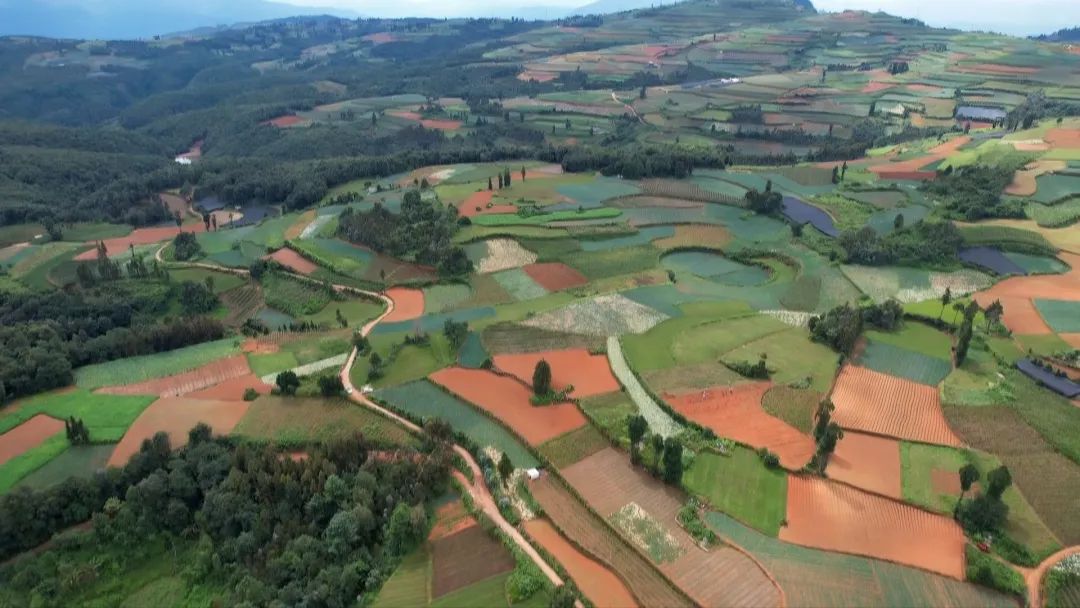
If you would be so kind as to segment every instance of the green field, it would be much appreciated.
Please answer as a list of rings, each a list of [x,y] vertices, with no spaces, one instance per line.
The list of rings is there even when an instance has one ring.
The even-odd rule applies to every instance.
[[[1034,302],[1040,314],[1046,322],[1056,333],[1069,333],[1080,332],[1080,302],[1074,301],[1039,299],[1035,299]]]
[[[322,442],[349,437],[356,433],[362,433],[367,440],[380,444],[416,445],[416,439],[403,427],[383,416],[350,401],[315,398],[264,396],[251,403],[248,411],[233,430],[232,435],[255,440],[270,441],[288,446],[299,446],[315,442]]]
[[[543,457],[553,464],[557,468],[563,468],[575,463],[609,445],[608,441],[591,425],[586,425],[580,428],[563,434],[540,445],[537,449]]]
[[[782,385],[777,385],[769,389],[762,398],[762,407],[767,413],[780,419],[797,429],[809,435],[812,429],[817,409],[823,395],[811,389],[797,389]]]
[[[621,210],[611,208],[602,207],[594,209],[587,209],[579,211],[560,211],[528,216],[513,214],[488,214],[475,216],[472,221],[475,225],[483,227],[524,226],[539,226],[554,222],[564,222],[615,218],[621,215]]]
[[[1039,227],[1058,228],[1068,226],[1080,219],[1080,197],[1075,197],[1052,205],[1047,205],[1031,202],[1024,208],[1028,217],[1034,220]]]
[[[514,299],[520,301],[529,300],[541,297],[547,294],[547,290],[537,283],[527,274],[521,268],[516,268],[495,273],[491,275],[504,290],[512,295]]]
[[[0,464],[0,494],[5,493],[16,485],[19,481],[45,465],[69,448],[69,442],[64,433],[60,432],[49,438],[39,445]]]
[[[5,432],[38,414],[45,414],[58,419],[63,419],[74,416],[83,420],[90,432],[92,442],[118,441],[138,415],[155,400],[157,396],[128,396],[95,394],[81,388],[72,390],[49,392],[22,399],[0,411],[0,433]]]
[[[722,359],[725,363],[746,362],[756,362],[761,355],[765,355],[768,369],[772,372],[771,378],[775,383],[794,384],[807,387],[822,393],[827,392],[831,386],[838,364],[836,354],[825,345],[810,340],[808,332],[800,328],[789,328],[748,342],[723,354]]]
[[[925,324],[912,321],[905,321],[899,330],[888,332],[873,330],[868,331],[864,334],[871,340],[875,342],[888,344],[931,357],[946,359],[951,357],[952,337]]]
[[[581,399],[580,404],[581,409],[591,422],[607,436],[613,438],[621,448],[629,449],[629,438],[627,422],[628,417],[638,415],[638,408],[625,392],[620,391]]]
[[[301,316],[302,320],[310,321],[334,328],[340,327],[337,314],[338,310],[351,328],[359,328],[382,313],[385,307],[382,303],[360,297],[349,297],[343,300],[334,299],[328,302],[322,309],[315,313]]]
[[[219,294],[249,282],[244,277],[228,272],[219,272],[201,268],[176,268],[169,271],[169,276],[172,281],[179,283],[187,281],[204,284],[208,277],[212,280],[214,293]]]
[[[887,343],[870,340],[857,360],[860,365],[880,372],[932,386],[936,385],[947,377],[953,367],[949,360],[930,356]]]
[[[639,372],[657,369],[667,369],[682,364],[717,359],[724,352],[756,337],[788,328],[781,323],[769,317],[754,315],[747,305],[740,303],[722,302],[718,303],[698,303],[669,308],[669,312],[679,312],[683,315],[662,322],[643,334],[627,335],[622,338],[623,349],[628,362]],[[643,302],[634,295],[635,300],[647,305],[656,304],[648,300]],[[726,328],[713,330],[712,326],[722,326]],[[709,338],[703,337],[706,331],[710,331]],[[714,339],[723,341],[714,344]],[[663,312],[665,307],[657,307]]]
[[[424,607],[428,605],[428,572],[430,556],[422,545],[404,558],[395,571],[383,584],[371,606],[375,608]]]
[[[753,528],[774,537],[778,535],[781,524],[786,515],[787,483],[786,473],[781,470],[770,470],[762,462],[756,451],[736,446],[729,457],[709,452],[698,453],[690,469],[684,475],[683,483],[690,493],[704,497],[712,507],[725,513]]]
[[[134,357],[85,366],[75,370],[76,385],[90,390],[107,386],[131,384],[185,372],[239,352],[239,341],[233,337],[219,340],[159,353]]]
[[[44,489],[62,482],[71,477],[86,479],[90,478],[97,472],[105,469],[109,459],[116,445],[112,443],[102,444],[70,446],[54,458],[19,481],[17,487],[26,487],[36,490]]]
[[[479,446],[492,446],[508,455],[513,463],[519,468],[534,467],[538,465],[536,458],[511,434],[499,424],[469,405],[425,380],[421,380],[400,386],[376,391],[376,397],[413,416],[424,419],[433,418],[440,418],[451,424],[455,431],[462,433]]]
[[[267,305],[295,317],[300,317],[306,315],[315,315],[326,308],[333,298],[331,292],[324,286],[303,281],[275,272],[270,272],[263,275],[261,282],[264,288],[265,298]]]

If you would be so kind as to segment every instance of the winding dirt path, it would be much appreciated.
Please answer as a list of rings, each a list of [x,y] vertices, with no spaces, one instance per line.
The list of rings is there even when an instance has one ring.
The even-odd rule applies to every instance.
[[[611,92],[611,96],[614,101],[622,105],[642,124],[646,124],[643,118],[639,115],[634,107],[630,104],[628,104],[619,99],[614,92]]]
[[[1046,573],[1051,568],[1063,559],[1072,555],[1080,554],[1080,544],[1060,550],[1044,560],[1037,567],[1030,569],[1017,568],[1024,577],[1028,588],[1028,605],[1032,608],[1042,608],[1043,602],[1041,585]]]

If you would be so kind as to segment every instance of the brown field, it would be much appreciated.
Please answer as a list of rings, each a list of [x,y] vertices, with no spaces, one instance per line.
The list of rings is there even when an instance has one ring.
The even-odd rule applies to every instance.
[[[108,255],[115,255],[123,252],[133,245],[137,246],[161,242],[173,239],[181,230],[174,225],[165,227],[149,228],[140,228],[133,231],[127,236],[103,240]],[[75,261],[97,260],[97,249],[91,249],[75,257]],[[183,226],[185,232],[205,232],[205,225],[201,222]],[[89,245],[96,245],[97,241],[88,242]]]
[[[572,349],[601,350],[606,346],[604,337],[588,336],[554,331],[509,323],[497,323],[484,329],[482,333],[483,344],[490,353],[515,353],[538,352],[549,350]]]
[[[537,283],[550,292],[563,290],[588,284],[588,279],[578,271],[562,263],[534,263],[523,267],[524,272]]]
[[[864,368],[848,364],[841,371],[835,383],[831,399],[836,408],[833,418],[842,428],[916,441],[954,446],[960,446],[961,442],[951,430],[941,411],[938,389]]]
[[[1066,161],[1044,160],[1031,162],[1022,170],[1016,172],[1012,182],[1005,188],[1005,193],[1016,196],[1033,196],[1037,190],[1036,178],[1043,174],[1065,169],[1067,165]],[[1019,145],[1013,145],[1018,150],[1023,151]]]
[[[476,520],[466,511],[464,504],[459,498],[438,507],[435,514],[435,522],[428,536],[428,541],[434,541],[454,534],[477,524]]]
[[[38,414],[6,432],[0,435],[0,465],[36,447],[57,433],[64,431],[65,423],[61,420],[42,414]]]
[[[1039,68],[1029,67],[1023,67],[989,63],[976,63],[974,64],[965,64],[953,67],[952,70],[956,71],[998,75],[1020,75],[1031,74],[1039,72]]]
[[[493,576],[513,570],[515,563],[511,554],[501,543],[493,538],[481,526],[469,526],[451,535],[436,540],[431,543],[432,567],[431,594],[434,599]]]
[[[620,385],[611,372],[606,355],[593,355],[584,349],[566,349],[531,353],[494,355],[493,362],[498,370],[512,374],[527,384],[531,384],[535,366],[542,359],[547,361],[552,371],[552,385],[555,390],[560,391],[571,385],[575,388],[570,395],[574,398],[582,398],[620,390]]]
[[[971,446],[998,456],[1011,472],[1014,483],[1049,529],[1066,545],[1080,544],[1080,518],[1076,517],[1080,509],[1080,467],[1058,452],[1024,421],[1016,411],[1008,407],[970,407],[946,406],[945,413],[958,434]]]
[[[260,378],[253,374],[248,374],[230,379],[201,390],[188,393],[184,396],[194,399],[222,400],[231,401],[242,400],[247,389],[251,388],[261,395],[265,395],[271,393],[272,387],[262,382]]]
[[[182,216],[187,214],[189,206],[188,202],[184,197],[174,194],[162,192],[158,195],[171,214],[180,213]]]
[[[482,214],[505,213],[516,213],[517,207],[513,205],[501,204],[486,206],[492,201],[495,191],[481,190],[470,195],[458,206],[460,216],[471,217]]]
[[[386,323],[411,320],[422,316],[424,312],[424,295],[422,290],[402,288],[392,288],[387,290],[386,294],[394,303],[394,310],[382,320]]]
[[[678,558],[658,566],[663,573],[696,602],[705,606],[778,606],[781,602],[779,589],[753,560],[734,548],[723,546],[704,551],[677,524],[676,516],[686,497],[678,490],[631,466],[627,455],[612,448],[607,448],[562,470],[565,478],[593,509],[606,518],[631,502],[638,504],[675,538],[684,552]]]
[[[184,373],[134,384],[105,387],[97,390],[98,393],[121,395],[156,395],[160,397],[174,397],[209,387],[222,382],[252,374],[246,356],[241,354],[216,361]]]
[[[730,241],[732,236],[725,227],[716,225],[703,225],[693,224],[691,225],[677,225],[673,236],[655,240],[653,244],[662,250],[697,245],[704,243],[723,249]]]
[[[1035,334],[1042,335],[1053,333],[1051,329],[1042,317],[1031,298],[1020,296],[998,296],[992,295],[996,290],[992,287],[989,291],[977,293],[974,298],[982,306],[986,306],[999,299],[1004,308],[1003,324],[1013,333],[1023,335]]]
[[[539,71],[533,70],[525,70],[517,76],[518,79],[524,81],[536,80],[538,82],[549,82],[557,78],[558,74],[554,72]]]
[[[781,528],[780,539],[792,543],[834,551],[863,555],[921,568],[958,579],[964,580],[964,551],[965,537],[959,526],[951,519],[827,480],[792,475],[788,481],[787,525]]]
[[[763,396],[773,385],[769,382],[755,382],[732,386],[724,386],[674,395],[668,393],[663,397],[674,409],[688,418],[711,429],[719,435],[745,443],[757,448],[764,447],[777,454],[783,467],[796,470],[804,466],[814,454],[815,446],[813,439],[785,422],[766,413],[761,406]]]
[[[300,117],[295,115],[285,115],[270,120],[264,123],[279,128],[285,128],[301,124],[305,120]]]
[[[894,87],[894,84],[877,81],[871,81],[861,89],[860,93],[873,93],[889,89]]]
[[[1044,138],[1045,141],[1057,148],[1080,148],[1080,129],[1074,128],[1053,128],[1048,131]]]
[[[541,406],[533,406],[530,402],[531,391],[517,380],[497,375],[485,370],[474,370],[453,367],[441,370],[431,374],[430,379],[461,398],[474,404],[499,419],[534,446],[582,426],[588,422],[575,406],[569,403]]]
[[[997,283],[990,288],[974,295],[975,300],[982,306],[987,306],[996,299],[1000,299],[1004,307],[1003,324],[1013,332],[1019,334],[1047,334],[1052,332],[1033,304],[1033,299],[1051,299],[1080,301],[1080,254],[1061,252],[1058,257],[1072,268],[1066,273],[1058,275],[1040,275],[1012,277]]]
[[[377,33],[369,34],[362,37],[362,40],[371,42],[375,45],[384,44],[398,40],[394,34],[387,32],[379,32]]]
[[[168,433],[173,450],[187,444],[189,430],[201,421],[212,427],[215,434],[226,435],[232,430],[248,410],[249,403],[241,401],[219,401],[174,397],[160,398],[142,412],[125,434],[114,450],[108,462],[109,466],[123,466],[139,449],[143,440],[151,438],[156,432],[163,431]]]
[[[933,179],[937,174],[933,171],[921,171],[922,168],[946,157],[955,152],[963,145],[969,142],[971,138],[967,136],[953,138],[930,149],[927,155],[908,160],[874,165],[869,167],[870,171],[875,173],[884,179]]]
[[[545,474],[539,480],[530,482],[529,488],[534,497],[557,528],[583,550],[609,568],[625,583],[639,604],[646,606],[676,607],[693,605],[691,601],[678,591],[641,553],[634,549],[613,530],[608,524],[591,512],[556,479]]]
[[[639,605],[625,584],[605,566],[580,551],[564,538],[553,525],[546,520],[536,519],[526,522],[525,528],[531,538],[553,556],[564,567],[583,594],[598,608],[633,608]]]
[[[846,431],[829,460],[827,470],[828,477],[886,497],[902,499],[901,480],[900,443],[894,439]]]
[[[298,273],[305,275],[310,275],[320,268],[314,263],[304,258],[297,251],[284,247],[265,257],[265,259],[273,260]]]
[[[297,239],[299,238],[303,231],[310,223],[316,219],[316,211],[313,209],[305,212],[285,231],[284,236],[286,241]]]
[[[431,119],[424,119],[420,114],[410,111],[393,110],[386,113],[390,115],[408,120],[418,122],[425,128],[447,131],[455,131],[461,128],[462,122],[455,120]]]

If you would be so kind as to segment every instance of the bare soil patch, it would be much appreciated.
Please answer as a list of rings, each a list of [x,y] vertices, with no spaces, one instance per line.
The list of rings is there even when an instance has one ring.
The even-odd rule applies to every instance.
[[[222,401],[195,399],[180,397],[160,398],[149,406],[135,421],[118,444],[108,462],[109,466],[123,466],[139,449],[143,441],[150,438],[160,430],[168,433],[172,448],[176,449],[185,445],[188,440],[188,431],[201,421],[208,424],[218,436],[228,434],[236,425],[248,410],[249,403],[241,401]]]
[[[466,511],[462,501],[458,499],[442,505],[436,510],[434,525],[428,536],[428,541],[435,541],[476,525],[476,520]]]
[[[122,253],[132,245],[137,246],[161,242],[173,239],[181,230],[174,225],[165,227],[149,228],[140,228],[135,230],[127,236],[103,240],[108,255],[114,255]],[[97,260],[97,249],[92,249],[75,257],[75,261]],[[200,233],[205,231],[205,225],[200,222],[184,226],[182,231]],[[96,245],[98,241],[91,241],[89,245]]]
[[[931,472],[931,485],[934,492],[940,494],[944,494],[959,495],[962,490],[959,475],[957,471],[938,469],[933,469]]]
[[[320,268],[314,263],[304,258],[297,251],[284,247],[265,257],[271,259],[294,271],[304,275],[310,275]]]
[[[780,538],[787,542],[829,550],[867,556],[921,568],[960,580],[964,580],[964,533],[953,520],[895,501],[867,493],[845,485],[818,478],[790,476],[788,484],[787,526],[781,529]]]
[[[385,293],[394,303],[394,310],[383,319],[384,323],[412,320],[418,318],[424,314],[424,295],[422,290],[403,288],[391,288]]]
[[[553,389],[561,391],[572,385],[574,389],[570,396],[574,398],[582,398],[620,390],[620,386],[610,369],[607,357],[603,355],[592,355],[587,350],[578,348],[517,354],[503,354],[494,356],[493,363],[497,369],[514,375],[527,384],[531,384],[535,367],[540,360],[546,360],[551,367]]]
[[[1044,138],[1045,141],[1057,148],[1080,148],[1080,129],[1070,128],[1053,128],[1048,131]]]
[[[266,384],[257,376],[252,373],[224,381],[207,388],[185,394],[187,398],[198,399],[236,401],[242,400],[247,389],[251,389],[262,395],[270,394],[272,387]]]
[[[631,608],[639,605],[624,583],[610,570],[600,563],[587,556],[572,545],[546,520],[535,519],[526,523],[525,528],[529,535],[564,567],[585,596],[599,608]]]
[[[304,121],[301,117],[294,115],[285,115],[270,120],[263,124],[268,124],[278,128],[285,128],[297,125]]]
[[[838,443],[834,452],[830,458],[827,469],[828,477],[847,483],[862,489],[896,499],[902,499],[900,451],[900,443],[894,439],[848,431]]]
[[[121,395],[156,395],[160,397],[174,397],[209,387],[227,380],[241,377],[252,373],[245,355],[237,355],[216,361],[187,372],[134,384],[105,387],[97,390],[98,393]]]
[[[432,543],[432,597],[437,598],[493,576],[514,570],[514,560],[509,551],[500,543],[494,539],[480,526],[471,526],[451,535],[438,539]]]
[[[0,465],[36,447],[51,437],[64,430],[65,426],[64,422],[43,414],[38,414],[15,427],[0,436]]]
[[[588,284],[588,279],[578,271],[562,263],[533,263],[522,268],[527,275],[549,292],[558,291]]]
[[[836,408],[833,418],[842,428],[916,441],[954,446],[960,446],[961,442],[951,430],[942,412],[937,388],[848,364],[841,371],[835,383],[831,399]]]

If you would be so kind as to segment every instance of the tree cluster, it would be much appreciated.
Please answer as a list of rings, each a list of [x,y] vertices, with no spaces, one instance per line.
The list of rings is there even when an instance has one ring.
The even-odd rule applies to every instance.
[[[954,261],[962,244],[962,238],[957,228],[951,222],[936,222],[921,221],[902,227],[882,237],[874,229],[868,226],[861,229],[844,231],[838,240],[840,247],[845,251],[845,262],[873,266],[896,264],[909,265],[931,264],[944,265]]]

